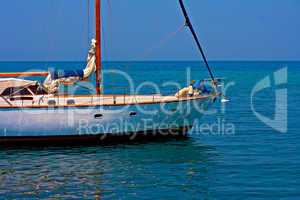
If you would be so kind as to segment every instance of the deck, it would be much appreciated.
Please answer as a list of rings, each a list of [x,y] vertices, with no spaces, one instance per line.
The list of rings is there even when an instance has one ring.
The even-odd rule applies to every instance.
[[[61,107],[75,107],[110,106],[122,106],[126,105],[149,104],[155,104],[176,102],[194,100],[204,99],[216,97],[217,95],[198,96],[190,97],[184,97],[178,98],[174,96],[164,96],[156,94],[154,95],[73,95],[58,95],[60,96],[51,95],[23,96],[19,96],[11,98],[2,96],[0,96],[0,108],[38,108]]]

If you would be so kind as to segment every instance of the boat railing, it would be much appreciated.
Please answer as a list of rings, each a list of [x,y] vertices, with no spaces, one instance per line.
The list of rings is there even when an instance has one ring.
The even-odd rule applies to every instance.
[[[109,95],[99,95],[101,96],[93,95],[70,95],[40,96],[36,96],[32,99],[25,99],[21,98],[17,100],[11,100],[8,98],[4,97],[0,99],[0,108],[15,107],[21,108],[34,107],[48,107],[71,106],[77,106],[83,105],[87,106],[106,105],[122,105],[126,104],[147,103],[156,102],[162,100],[162,95],[158,94],[146,95],[142,95],[134,94],[130,95],[120,94],[111,94]]]
[[[128,87],[116,86],[118,87],[106,87],[103,95],[72,95],[68,94],[44,95],[35,95],[32,99],[28,98],[15,98],[12,100],[8,97],[1,96],[0,101],[0,107],[20,107],[20,108],[33,106],[42,107],[70,106],[83,105],[89,106],[102,105],[122,105],[140,103],[150,103],[163,102],[165,98],[169,98],[174,97],[178,90],[177,88],[171,89],[165,89],[160,92],[162,93],[151,93],[151,91],[140,93],[142,94],[130,94],[128,91],[131,89]],[[224,82],[224,78],[216,78],[218,83],[223,84]],[[203,82],[207,82],[212,81],[211,79],[204,79]],[[110,93],[109,96],[105,94]]]

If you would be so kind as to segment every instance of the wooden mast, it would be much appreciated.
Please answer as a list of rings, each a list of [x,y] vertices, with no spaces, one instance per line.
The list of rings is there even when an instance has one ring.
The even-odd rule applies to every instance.
[[[95,30],[96,32],[96,91],[98,95],[101,93],[101,55],[101,0],[95,0],[95,22],[96,26]]]

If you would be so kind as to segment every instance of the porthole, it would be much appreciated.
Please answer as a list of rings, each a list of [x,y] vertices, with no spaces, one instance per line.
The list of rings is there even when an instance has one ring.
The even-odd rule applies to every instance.
[[[75,105],[75,100],[73,99],[68,99],[67,101],[67,105]]]
[[[136,116],[138,114],[135,112],[130,112],[129,115],[132,116]]]
[[[103,114],[95,114],[94,117],[96,119],[101,119],[103,116]]]
[[[48,103],[49,106],[55,106],[56,105],[56,101],[54,100],[49,100]]]

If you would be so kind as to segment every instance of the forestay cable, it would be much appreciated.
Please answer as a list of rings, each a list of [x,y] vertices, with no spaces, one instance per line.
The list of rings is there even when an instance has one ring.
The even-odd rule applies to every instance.
[[[202,56],[208,71],[209,71],[209,73],[213,81],[214,81],[214,77],[210,67],[206,58],[205,54],[201,45],[198,38],[196,33],[193,27],[190,19],[187,12],[183,2],[183,0],[179,0],[180,6],[184,15],[186,22],[186,26],[188,26],[193,36],[199,50]]]

